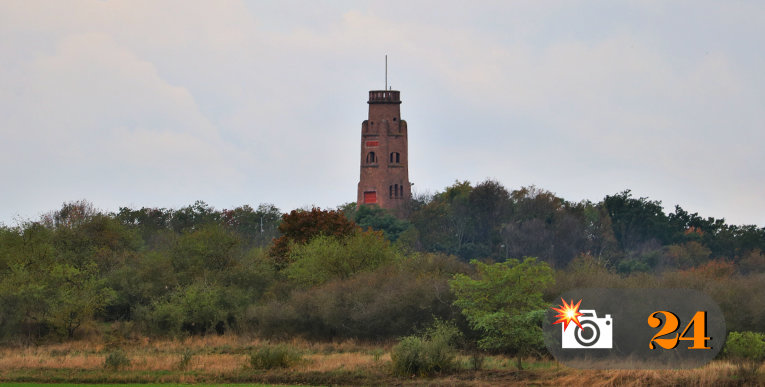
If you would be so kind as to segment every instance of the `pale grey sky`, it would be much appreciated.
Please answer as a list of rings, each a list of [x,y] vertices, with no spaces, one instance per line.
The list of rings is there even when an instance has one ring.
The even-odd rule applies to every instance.
[[[389,81],[402,94],[402,116],[409,124],[410,177],[416,191],[438,192],[458,179],[476,182],[493,177],[511,190],[534,184],[573,201],[596,200],[629,188],[636,195],[662,201],[668,212],[677,204],[702,216],[725,217],[730,223],[765,225],[765,3],[757,1],[508,1],[490,2],[404,1],[367,2],[283,1],[27,1],[0,1],[0,223],[13,224],[15,219],[34,219],[67,201],[86,199],[105,211],[124,206],[180,207],[201,199],[218,208],[270,202],[285,210],[311,205],[330,207],[355,200],[358,177],[360,123],[367,117],[367,91],[384,87],[384,54],[389,54]]]

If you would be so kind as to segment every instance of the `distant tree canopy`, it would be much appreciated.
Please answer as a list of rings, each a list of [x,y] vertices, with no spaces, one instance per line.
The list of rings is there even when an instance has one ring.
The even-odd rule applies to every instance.
[[[660,202],[642,198],[634,198],[629,190],[607,196],[599,204],[586,201],[575,203],[569,202],[547,191],[531,186],[509,192],[496,181],[488,180],[473,186],[468,182],[457,182],[443,191],[419,201],[409,218],[414,230],[405,232],[407,244],[416,249],[453,254],[466,261],[477,258],[500,260],[513,257],[535,256],[557,268],[566,267],[571,260],[581,254],[591,254],[629,272],[633,268],[639,270],[653,270],[699,264],[711,259],[729,259],[737,262],[755,251],[765,251],[765,227],[727,225],[722,219],[702,218],[676,206],[674,212],[666,214]],[[680,251],[696,248],[689,242],[696,242],[700,248],[708,249],[709,253],[681,264],[674,256],[698,253]]]

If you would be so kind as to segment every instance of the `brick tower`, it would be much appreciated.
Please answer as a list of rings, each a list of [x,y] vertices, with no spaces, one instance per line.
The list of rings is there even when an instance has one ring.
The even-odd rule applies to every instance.
[[[400,91],[388,90],[374,90],[369,92],[369,108],[368,119],[362,122],[361,140],[360,181],[358,185],[358,205],[376,205],[390,210],[398,217],[405,216],[411,194],[411,189],[408,177],[408,159],[407,124],[400,116]]]

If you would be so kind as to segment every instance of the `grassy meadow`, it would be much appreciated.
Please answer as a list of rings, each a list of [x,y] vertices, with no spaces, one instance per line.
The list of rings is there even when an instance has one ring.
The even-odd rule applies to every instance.
[[[715,361],[699,369],[687,370],[574,370],[549,360],[527,359],[523,370],[516,369],[514,358],[503,356],[486,356],[480,370],[474,370],[472,357],[465,353],[457,356],[458,370],[429,377],[395,376],[391,369],[391,349],[394,343],[364,343],[351,340],[332,342],[287,341],[278,344],[297,352],[300,358],[285,367],[260,368],[253,366],[251,355],[261,348],[274,347],[276,343],[253,338],[225,335],[172,340],[152,340],[144,338],[119,343],[88,340],[24,347],[7,347],[0,349],[0,383],[140,383],[201,384],[248,383],[333,385],[417,385],[421,384],[444,385],[647,385],[753,385],[765,383],[762,363],[758,373],[727,361]],[[115,353],[120,354],[118,361],[114,361]]]

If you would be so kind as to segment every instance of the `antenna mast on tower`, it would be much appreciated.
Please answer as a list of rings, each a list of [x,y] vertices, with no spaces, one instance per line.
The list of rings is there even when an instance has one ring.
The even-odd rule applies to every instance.
[[[385,85],[384,90],[388,90],[387,69],[387,53],[385,56]]]

